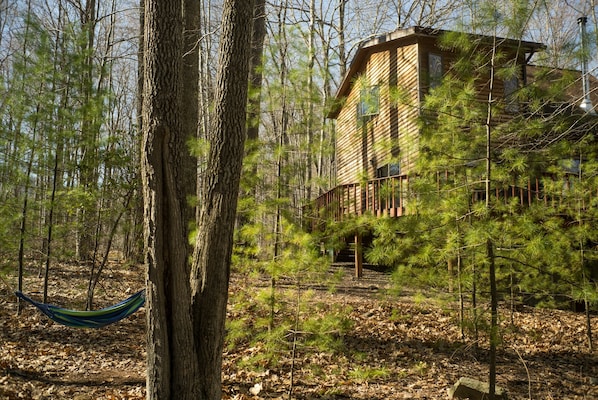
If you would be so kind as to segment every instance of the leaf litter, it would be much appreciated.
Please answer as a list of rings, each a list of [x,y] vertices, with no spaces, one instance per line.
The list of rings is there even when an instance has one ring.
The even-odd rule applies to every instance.
[[[325,310],[341,307],[352,324],[349,330],[338,330],[342,348],[323,350],[313,347],[299,347],[296,352],[281,352],[275,366],[260,368],[244,366],[243,361],[265,350],[259,343],[243,339],[224,352],[223,376],[223,399],[288,399],[290,393],[296,399],[446,399],[448,390],[462,375],[487,382],[487,337],[480,335],[479,352],[470,337],[462,338],[459,326],[457,305],[428,300],[420,295],[389,295],[386,290],[390,287],[388,274],[366,269],[364,278],[354,281],[349,268],[333,292],[316,284],[312,301]],[[0,287],[0,400],[27,399],[132,400],[145,398],[145,312],[143,308],[128,319],[102,329],[72,329],[55,324],[28,305],[17,318],[15,297],[6,285]],[[510,310],[501,309],[501,340],[498,357],[497,384],[507,390],[511,399],[598,399],[598,355],[587,350],[585,315],[573,312],[522,307],[513,314],[514,326],[510,324]],[[50,302],[69,308],[82,308],[85,302],[86,269],[80,266],[62,265],[53,272],[53,280],[49,288]],[[111,265],[96,294],[97,308],[117,302],[143,285],[144,277],[142,266],[115,265]],[[251,292],[268,284],[267,278],[233,275],[230,288],[232,293],[243,291]],[[25,279],[25,290],[34,297],[41,298],[41,284],[32,267]],[[229,319],[239,318],[241,311],[230,306]],[[598,316],[592,315],[592,326],[596,327]]]

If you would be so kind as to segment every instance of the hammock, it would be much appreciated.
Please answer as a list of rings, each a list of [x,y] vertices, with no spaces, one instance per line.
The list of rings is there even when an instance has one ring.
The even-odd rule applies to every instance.
[[[139,309],[145,303],[145,288],[137,293],[119,303],[109,307],[97,310],[87,311],[70,310],[47,304],[36,302],[19,291],[15,292],[18,297],[30,303],[36,307],[49,318],[56,322],[66,326],[80,328],[100,328],[119,321],[129,316]]]

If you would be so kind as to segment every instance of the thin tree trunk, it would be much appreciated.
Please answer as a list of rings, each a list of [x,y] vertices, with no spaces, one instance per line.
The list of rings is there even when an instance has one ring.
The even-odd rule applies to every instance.
[[[44,302],[47,302],[47,291],[51,261],[51,254],[52,248],[54,215],[55,199],[57,189],[59,154],[57,150],[55,155],[53,175],[52,188],[50,199],[50,206],[48,220],[46,243],[46,254],[44,274]],[[59,145],[57,142],[57,149]]]
[[[477,269],[475,265],[475,260],[472,259],[472,297],[471,295],[472,303],[473,322],[474,334],[474,343],[473,345],[475,354],[478,355],[479,351],[479,328],[477,302],[477,280],[478,278]]]
[[[279,7],[278,20],[278,33],[280,37],[279,54],[279,59],[280,65],[278,78],[280,82],[282,91],[280,101],[281,105],[280,118],[280,132],[278,132],[278,146],[276,166],[277,166],[276,175],[276,209],[274,219],[274,238],[273,259],[277,260],[282,250],[282,220],[281,199],[287,196],[286,186],[286,181],[283,171],[286,161],[286,153],[284,149],[288,142],[287,132],[288,122],[286,94],[287,70],[287,51],[288,43],[286,35],[285,25],[287,6],[286,2]],[[274,322],[276,279],[271,276],[271,287],[270,310],[269,331],[273,329]]]
[[[462,260],[460,254],[457,261],[458,288],[459,294],[459,310],[460,328],[461,340],[464,341],[465,339],[465,303],[463,290],[462,285],[462,281],[461,262]]]
[[[17,290],[22,291],[23,287],[24,261],[24,245],[26,225],[27,209],[27,192],[29,184],[28,181],[25,186],[25,191],[22,210],[21,219],[19,244],[18,263]],[[26,54],[29,35],[29,24],[27,21],[25,28],[22,52],[23,61],[26,67],[27,59]],[[15,131],[15,138],[13,146],[15,152],[18,151],[18,145],[20,134],[21,134],[20,129],[21,122],[18,122]],[[17,299],[17,316],[22,312],[22,303],[20,298]],[[27,7],[27,20],[29,19],[31,12],[31,0],[28,0]],[[28,167],[27,179],[29,182],[31,164],[33,155],[31,157]],[[21,91],[24,91],[25,76],[22,76],[21,85]]]
[[[347,61],[345,37],[345,24],[346,4],[348,0],[338,0],[339,20],[339,26],[338,30],[339,40],[339,44],[338,48],[339,50],[340,76],[343,77],[345,76],[347,68]]]
[[[259,151],[259,130],[261,118],[261,100],[263,73],[262,63],[266,30],[265,0],[255,0],[251,49],[249,82],[250,86],[250,93],[248,101],[248,109],[247,113],[248,117],[247,128],[246,157],[250,158]],[[257,186],[252,178],[256,176],[258,172],[258,163],[252,162],[249,167],[244,173],[249,175],[248,183],[244,183],[243,192],[239,195],[257,198]],[[249,213],[237,213],[237,225],[239,228],[251,222]]]
[[[121,219],[128,209],[131,200],[133,196],[133,191],[130,191],[127,195],[122,209],[117,216],[112,225],[108,237],[103,256],[100,264],[96,272],[90,274],[90,279],[88,285],[86,308],[88,310],[93,310],[93,302],[95,287],[99,281],[104,268],[107,263],[110,251]],[[94,266],[96,261],[94,259]]]
[[[35,117],[33,123],[33,134],[29,151],[30,151],[25,178],[23,198],[21,217],[20,230],[19,234],[20,238],[19,242],[18,261],[18,290],[22,291],[22,283],[24,267],[24,255],[25,239],[27,227],[29,187],[31,186],[31,178],[34,159],[35,159],[37,134],[38,128],[38,117],[40,110],[40,105],[38,104],[36,108]],[[44,302],[47,302],[47,288],[48,284],[47,279],[44,279]],[[21,310],[21,304],[19,301],[17,308],[17,314],[19,314]]]
[[[143,198],[142,193],[136,193],[134,206],[130,216],[130,224],[131,228],[129,234],[130,235],[127,241],[125,256],[128,259],[133,258],[142,262],[144,256],[142,246],[138,245],[141,241],[139,235],[142,231],[144,213]],[[143,119],[143,103],[144,81],[144,51],[145,45],[144,40],[145,22],[145,7],[144,0],[139,0],[139,24],[140,30],[138,38],[139,42],[138,46],[137,59],[138,70],[137,71],[137,91],[136,96],[137,126],[142,130],[144,126]]]
[[[247,141],[253,146],[257,146],[254,142],[258,140],[260,117],[260,110],[261,100],[260,96],[262,85],[263,74],[261,69],[264,45],[264,41],[266,34],[265,0],[254,0],[255,2],[251,52],[250,67],[250,82],[253,93],[249,100],[248,113]]]
[[[84,108],[81,124],[81,143],[82,157],[80,161],[81,184],[83,189],[88,193],[94,193],[97,186],[98,172],[97,159],[97,148],[96,144],[98,136],[97,117],[94,113],[94,107],[90,106],[94,99],[94,85],[93,81],[94,63],[93,53],[95,46],[95,30],[97,21],[96,14],[96,0],[87,0],[81,14],[81,26],[83,33],[87,35],[84,43],[82,43],[81,50],[85,56],[81,84],[81,88],[83,95]],[[90,261],[93,255],[94,239],[90,233],[92,228],[95,205],[93,201],[80,209],[79,217],[80,227],[78,241],[78,256],[80,260]]]
[[[589,301],[588,302],[587,294],[584,294],[584,302],[586,321],[586,332],[588,340],[588,348],[591,353],[594,351],[592,328],[590,307],[591,305]]]
[[[487,242],[487,260],[489,267],[489,274],[491,297],[491,316],[489,362],[489,399],[494,400],[495,396],[496,380],[496,349],[498,337],[497,298],[495,263],[492,239],[488,237]],[[491,170],[492,154],[491,141],[492,129],[493,107],[493,94],[495,74],[496,50],[496,28],[494,29],[492,53],[490,63],[490,72],[489,91],[487,103],[486,136],[486,183],[485,187],[486,203],[486,218],[490,217],[491,195]]]
[[[314,136],[313,130],[314,114],[314,103],[313,99],[314,85],[315,46],[315,35],[316,31],[315,26],[316,21],[315,6],[315,0],[311,0],[310,5],[309,38],[308,57],[308,80],[307,84],[309,109],[307,119],[307,125],[308,147],[306,163],[306,176],[305,180],[306,190],[305,199],[311,200],[312,190],[312,157],[313,159],[312,151]]]
[[[489,276],[491,300],[491,316],[490,339],[489,364],[489,399],[492,400],[495,398],[496,382],[496,359],[498,335],[498,301],[495,266],[495,260],[492,240],[488,239],[486,244],[487,250],[487,260],[489,267]]]

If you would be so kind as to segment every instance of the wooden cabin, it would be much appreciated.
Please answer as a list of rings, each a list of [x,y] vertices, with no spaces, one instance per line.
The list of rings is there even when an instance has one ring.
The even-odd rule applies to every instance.
[[[405,193],[418,156],[418,141],[422,102],[430,89],[440,84],[446,74],[454,73],[453,64],[458,58],[455,51],[446,45],[440,46],[440,37],[451,32],[415,26],[372,38],[362,42],[336,94],[337,106],[327,115],[336,121],[335,158],[336,186],[316,199],[313,204],[316,213],[311,215],[339,220],[348,215],[357,215],[368,212],[378,216],[400,217],[406,213]],[[491,52],[494,47],[504,55],[503,62],[516,65],[517,75],[505,81],[494,79],[493,96],[506,101],[517,88],[527,85],[539,68],[528,65],[534,55],[546,47],[540,43],[472,35],[468,38],[475,42],[479,52]],[[481,76],[477,94],[484,103],[488,100],[488,77]],[[524,201],[530,201],[534,190],[532,181],[524,194],[512,192]],[[517,103],[504,108],[506,113],[498,118],[509,118],[509,113],[523,112]],[[356,275],[361,275],[360,255],[356,254]],[[581,81],[574,91],[579,95],[582,91]],[[361,238],[356,236],[357,250]],[[317,229],[318,217],[312,226]]]

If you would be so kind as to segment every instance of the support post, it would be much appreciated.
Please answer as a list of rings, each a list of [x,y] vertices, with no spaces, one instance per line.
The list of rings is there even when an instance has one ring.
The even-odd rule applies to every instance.
[[[361,278],[363,274],[363,259],[362,240],[362,236],[359,234],[355,234],[354,240],[355,248],[355,276],[357,278]]]

